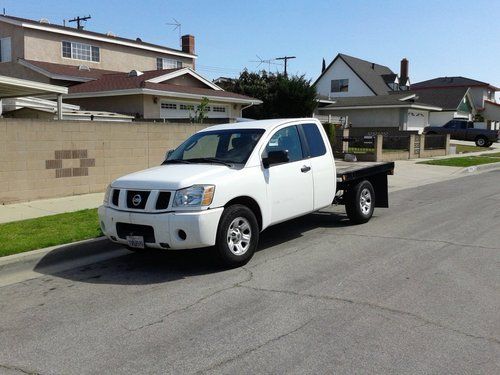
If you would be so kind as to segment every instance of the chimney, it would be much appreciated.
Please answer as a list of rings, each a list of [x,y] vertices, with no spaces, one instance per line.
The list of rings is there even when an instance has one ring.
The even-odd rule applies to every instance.
[[[182,41],[182,51],[186,53],[193,54],[195,53],[195,39],[193,35],[184,35],[181,37]]]
[[[400,70],[399,85],[402,86],[408,86],[409,77],[408,76],[408,71],[409,63],[407,59],[405,58],[404,57],[401,61],[400,66]]]
[[[182,45],[182,51],[186,53],[193,54],[195,54],[195,37],[192,35],[184,35],[181,37]],[[193,58],[192,65],[193,69],[195,69],[195,62]]]

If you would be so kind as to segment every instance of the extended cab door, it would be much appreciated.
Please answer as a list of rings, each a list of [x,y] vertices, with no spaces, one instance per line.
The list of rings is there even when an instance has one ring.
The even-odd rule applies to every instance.
[[[332,154],[328,150],[325,143],[327,135],[323,136],[317,123],[309,123],[300,125],[303,137],[303,140],[306,145],[306,150],[312,170],[314,199],[313,205],[314,211],[328,206],[333,202],[336,191],[336,175],[334,162]]]
[[[310,161],[306,159],[298,127],[295,124],[278,130],[272,135],[266,146],[263,155],[264,159],[269,151],[287,151],[289,161],[279,164],[272,165],[264,170],[267,187],[267,192],[270,214],[270,223],[273,224],[313,211],[313,180]]]

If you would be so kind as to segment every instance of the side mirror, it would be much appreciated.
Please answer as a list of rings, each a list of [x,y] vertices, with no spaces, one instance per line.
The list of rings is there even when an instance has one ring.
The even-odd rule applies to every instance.
[[[172,150],[168,150],[165,155],[165,160],[167,160],[174,151],[173,148]]]
[[[280,150],[278,151],[269,151],[268,154],[267,158],[263,158],[263,164],[266,169],[273,165],[289,162],[288,151],[284,150]]]

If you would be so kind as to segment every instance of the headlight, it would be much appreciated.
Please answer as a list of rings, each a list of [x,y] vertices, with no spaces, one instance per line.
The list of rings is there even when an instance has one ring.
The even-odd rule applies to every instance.
[[[188,188],[178,190],[175,194],[173,205],[175,207],[196,207],[207,206],[211,204],[213,199],[215,189],[215,185],[195,185]]]
[[[104,197],[103,202],[104,205],[108,205],[111,192],[111,185],[108,185],[108,186],[105,193]]]

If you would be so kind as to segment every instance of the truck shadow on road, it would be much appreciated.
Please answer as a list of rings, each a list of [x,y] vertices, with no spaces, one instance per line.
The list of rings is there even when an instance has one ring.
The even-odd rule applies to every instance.
[[[154,250],[137,253],[125,251],[118,256],[110,259],[63,271],[57,266],[62,260],[67,262],[68,254],[81,257],[91,254],[103,254],[114,251],[120,252],[122,247],[106,240],[102,240],[89,243],[70,245],[54,250],[39,261],[34,270],[42,274],[51,275],[75,281],[99,284],[132,285],[141,285],[162,283],[183,279],[190,277],[228,271],[218,261],[212,248],[187,250],[171,251]],[[304,236],[307,232],[319,228],[341,228],[350,224],[344,214],[327,211],[315,213],[280,224],[273,226],[261,233],[258,252],[263,251],[275,246],[284,244]]]

